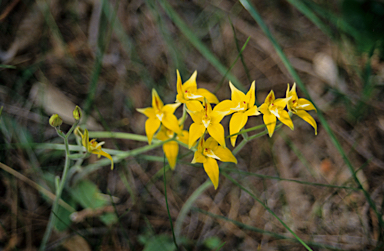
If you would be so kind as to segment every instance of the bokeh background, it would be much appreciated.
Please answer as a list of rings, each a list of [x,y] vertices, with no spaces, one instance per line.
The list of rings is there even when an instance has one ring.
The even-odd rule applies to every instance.
[[[305,250],[278,220],[253,197],[223,175],[227,175],[237,181],[267,206],[314,250],[381,250],[383,243],[382,215],[384,162],[384,105],[383,101],[384,65],[383,61],[384,5],[383,1],[365,0],[310,1],[304,0],[272,0],[268,1],[251,1],[281,47],[308,90],[310,98],[298,90],[299,96],[311,99],[323,114],[335,137],[329,135],[315,112],[309,112],[318,122],[318,136],[309,124],[294,116],[295,131],[284,126],[271,138],[265,135],[249,142],[237,155],[238,165],[229,164],[221,170],[219,189],[201,186],[208,178],[200,164],[190,165],[193,154],[181,146],[177,168],[172,172],[165,164],[161,147],[119,161],[111,172],[107,159],[100,163],[95,155],[83,161],[73,161],[62,198],[77,211],[74,215],[62,208],[59,219],[46,250],[175,250],[164,195],[163,167],[166,169],[168,203],[180,250]],[[196,69],[198,86],[214,92],[220,100],[230,98],[229,78],[244,91],[256,80],[257,105],[261,104],[271,89],[280,97],[285,97],[287,83],[293,84],[295,80],[286,68],[271,41],[240,2],[231,0],[209,1],[134,0],[128,1],[85,0],[0,0],[0,104],[3,108],[0,119],[0,250],[38,250],[47,224],[52,202],[42,188],[54,193],[54,178],[61,175],[64,162],[62,140],[48,124],[49,117],[56,112],[64,119],[63,131],[68,130],[73,122],[72,111],[77,104],[82,108],[87,118],[86,127],[90,132],[104,131],[121,132],[145,135],[144,126],[146,118],[135,109],[151,106],[151,89],[155,88],[165,103],[174,103],[176,94],[176,68],[185,82]],[[129,152],[148,144],[140,141],[98,137],[99,141],[106,141],[104,148]],[[250,118],[246,128],[262,124],[262,116]],[[353,172],[338,149],[340,145],[351,164]],[[222,123],[228,132],[229,118],[225,118]],[[354,176],[360,180],[362,188],[357,185]],[[184,129],[192,122],[188,118]],[[73,136],[70,144],[77,144]],[[181,108],[175,114],[181,116]]]

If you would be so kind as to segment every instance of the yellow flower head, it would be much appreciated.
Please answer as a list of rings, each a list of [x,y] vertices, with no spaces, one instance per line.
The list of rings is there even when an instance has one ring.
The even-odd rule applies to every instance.
[[[251,86],[249,91],[245,94],[239,90],[230,82],[229,83],[231,90],[232,94],[231,96],[231,100],[225,100],[219,103],[215,108],[218,111],[223,111],[227,115],[233,113],[232,117],[230,121],[230,135],[237,133],[244,127],[247,122],[249,116],[255,116],[260,114],[255,103],[255,80]],[[231,137],[231,143],[233,147],[236,141],[237,135]]]
[[[210,137],[206,141],[202,138],[200,139],[197,150],[194,155],[192,163],[202,163],[205,171],[214,185],[215,189],[217,189],[219,181],[219,168],[217,163],[217,159],[223,162],[232,162],[237,164],[237,160],[229,149],[218,145],[218,142],[214,138]]]
[[[179,144],[175,141],[171,141],[164,144],[163,145],[163,150],[165,155],[172,170],[174,170],[174,169],[176,165],[179,148]],[[175,132],[169,129],[164,126],[161,126],[159,131],[156,137],[160,140],[164,141],[174,137]],[[176,139],[186,144],[188,144],[188,131],[184,130],[181,132],[183,133],[176,136]],[[182,130],[183,125],[179,126]]]
[[[309,101],[303,98],[299,99],[297,94],[296,91],[296,83],[294,83],[291,90],[289,90],[289,83],[286,93],[286,98],[288,98],[289,99],[287,104],[288,110],[297,115],[312,126],[314,127],[315,131],[315,135],[317,135],[317,126],[316,121],[305,111],[311,110],[315,110],[316,112],[316,109],[313,104]]]
[[[161,124],[178,134],[182,133],[178,125],[178,121],[175,115],[173,113],[181,103],[170,104],[164,105],[162,101],[158,95],[155,89],[152,89],[152,107],[137,109],[137,111],[142,113],[148,117],[148,118],[145,124],[145,129],[148,139],[148,143],[151,144],[153,136],[159,128]]]
[[[94,139],[93,138],[90,142],[89,139],[89,133],[87,129],[84,130],[84,134],[80,131],[79,127],[77,127],[75,132],[81,136],[82,140],[82,145],[85,147],[87,152],[98,155],[98,159],[101,156],[107,157],[111,162],[111,170],[113,170],[114,166],[112,156],[107,153],[103,151],[101,147],[105,142],[101,142],[99,143]]]
[[[276,123],[276,118],[277,118],[283,123],[289,127],[293,130],[294,127],[291,119],[287,111],[283,110],[286,106],[289,99],[290,98],[280,99],[275,99],[275,95],[272,89],[271,91],[266,98],[264,103],[259,107],[259,111],[263,114],[263,119],[268,131],[270,138],[273,134],[275,129]]]
[[[176,102],[182,103],[186,104],[189,110],[194,111],[199,109],[198,105],[206,98],[209,103],[213,103],[215,104],[219,103],[219,102],[216,96],[207,90],[203,88],[197,88],[196,78],[197,76],[197,71],[195,71],[189,79],[183,85],[182,83],[179,71],[177,69],[177,91]]]
[[[205,133],[206,129],[210,135],[222,146],[225,147],[224,128],[220,123],[226,113],[216,110],[216,107],[212,110],[211,106],[205,98],[203,105],[200,103],[196,104],[197,111],[191,111],[187,110],[191,117],[194,122],[189,129],[189,149],[193,146],[197,139],[198,139]]]

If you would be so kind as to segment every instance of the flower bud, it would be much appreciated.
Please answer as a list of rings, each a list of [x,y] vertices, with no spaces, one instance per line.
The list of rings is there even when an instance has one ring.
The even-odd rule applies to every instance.
[[[80,107],[78,106],[76,106],[73,112],[73,117],[76,118],[74,119],[78,121],[80,120],[82,116],[82,112]]]
[[[57,127],[61,125],[62,124],[62,120],[58,114],[54,114],[50,117],[49,122],[49,124],[53,127]]]

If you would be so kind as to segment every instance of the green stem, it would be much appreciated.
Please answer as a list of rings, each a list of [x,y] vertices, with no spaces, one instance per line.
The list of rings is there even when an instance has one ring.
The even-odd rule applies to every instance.
[[[164,181],[164,189],[165,199],[167,210],[168,215],[170,223],[171,229],[173,236],[173,240],[177,250],[178,250],[178,246],[176,240],[175,233],[173,228],[173,224],[169,209],[168,201],[167,197],[166,180],[166,175],[165,168],[163,168],[164,172],[163,171]],[[165,155],[164,157],[164,167],[165,167]]]
[[[60,131],[56,129],[60,137],[64,138],[65,152],[65,162],[61,180],[58,187],[56,191],[56,195],[51,211],[48,224],[41,243],[39,251],[43,251],[46,249],[46,245],[51,235],[52,231],[54,225],[61,196],[65,183],[67,175],[69,169],[70,161],[69,155],[70,155],[68,140],[69,136],[77,125],[78,125],[78,120],[70,129],[66,135],[65,135]]]

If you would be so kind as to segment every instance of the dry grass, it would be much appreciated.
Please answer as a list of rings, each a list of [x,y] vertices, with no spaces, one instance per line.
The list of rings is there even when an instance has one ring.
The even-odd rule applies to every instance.
[[[49,8],[43,0],[31,1],[6,0],[0,2],[0,60],[3,64],[14,65],[16,69],[0,68],[0,105],[4,107],[0,120],[1,140],[0,161],[46,189],[53,191],[53,184],[48,182],[48,175],[61,175],[64,152],[34,149],[32,143],[61,142],[47,122],[52,112],[67,114],[75,103],[89,111],[92,118],[86,126],[91,130],[119,131],[144,135],[145,117],[134,109],[150,106],[150,90],[155,87],[165,102],[173,102],[176,94],[176,69],[180,70],[185,81],[194,70],[198,70],[198,86],[214,91],[223,76],[191,44],[159,6],[151,1],[109,1],[109,13],[117,10],[115,29],[111,27],[106,8],[98,1],[49,1]],[[357,175],[381,212],[383,200],[384,118],[382,96],[382,85],[374,86],[368,98],[363,95],[364,82],[355,69],[363,69],[368,59],[346,45],[338,46],[293,7],[284,1],[257,1],[256,6],[301,77],[318,107],[322,110],[356,170],[362,168]],[[143,155],[120,162],[112,172],[106,167],[85,177],[97,184],[102,192],[119,198],[119,202],[96,211],[90,211],[78,206],[78,216],[67,231],[53,233],[48,250],[141,250],[152,236],[166,234],[166,243],[172,243],[170,225],[167,214],[162,176],[153,177],[163,166],[162,162],[149,161]],[[332,247],[344,250],[373,250],[381,231],[376,217],[360,190],[319,186],[228,172],[248,188],[304,240],[312,243],[313,250],[326,250]],[[237,1],[171,1],[172,6],[198,37],[225,66],[229,67],[238,55],[231,21],[240,46],[251,36],[243,57],[249,72],[249,79],[242,63],[238,61],[231,72],[247,90],[251,80],[256,80],[259,105],[272,88],[279,97],[285,96],[286,84],[294,82],[268,39]],[[196,211],[187,214],[180,235],[188,239],[181,250],[210,250],[203,242],[210,237],[218,237],[223,246],[221,250],[295,250],[305,250],[300,244],[277,236],[292,237],[282,225],[252,197],[221,175],[219,189],[208,188],[194,203],[195,207],[265,231],[273,232],[275,236],[252,231],[223,219],[218,219]],[[321,125],[317,137],[309,125],[296,117],[294,132],[284,127],[270,139],[265,136],[250,142],[237,156],[237,170],[289,179],[357,188],[345,163]],[[28,183],[2,170],[0,178],[0,250],[38,250],[48,219],[50,205],[44,197]],[[188,165],[193,155],[189,155],[180,161],[174,172],[167,172],[169,208],[174,222],[188,197],[208,178],[201,167]],[[105,147],[127,151],[146,145],[135,141],[107,139]],[[372,62],[371,75],[375,83],[383,83],[383,63],[378,56]],[[116,212],[120,222],[110,226],[104,225],[97,216],[107,212]],[[216,94],[220,100],[229,98],[230,93],[226,79]],[[260,116],[249,119],[248,128],[263,122]],[[45,90],[51,98],[42,99],[37,91]],[[163,156],[160,148],[146,154],[156,156]],[[83,165],[97,160],[90,157]],[[228,118],[222,122],[227,128]],[[182,149],[181,154],[187,154],[188,150]],[[68,194],[64,193],[63,200],[68,199]]]

